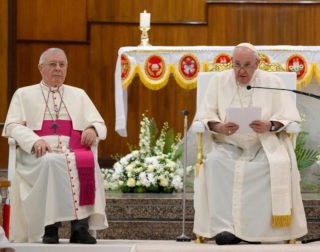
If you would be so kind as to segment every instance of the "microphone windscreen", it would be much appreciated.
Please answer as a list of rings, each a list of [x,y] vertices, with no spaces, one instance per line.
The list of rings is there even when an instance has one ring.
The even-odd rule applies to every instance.
[[[250,90],[252,88],[249,84],[246,88],[248,89],[246,90]]]

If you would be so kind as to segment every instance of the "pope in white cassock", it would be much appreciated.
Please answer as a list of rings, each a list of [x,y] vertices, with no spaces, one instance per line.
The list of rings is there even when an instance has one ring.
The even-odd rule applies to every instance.
[[[247,90],[246,86],[265,86],[277,88],[284,88],[282,81],[276,75],[258,69],[259,59],[257,51],[251,44],[243,43],[235,47],[233,54],[233,69],[222,72],[216,77],[211,79],[201,106],[195,117],[206,125],[208,138],[205,143],[205,160],[199,175],[195,180],[195,190],[194,203],[195,209],[194,232],[198,235],[209,238],[214,237],[218,245],[231,244],[236,244],[242,241],[255,242],[272,242],[295,239],[306,234],[307,230],[306,220],[299,185],[300,178],[293,147],[288,135],[285,131],[286,126],[292,122],[299,122],[300,118],[296,105],[288,92],[272,90],[256,89]],[[240,108],[255,107],[261,107],[261,119],[250,123],[251,133],[238,133],[239,125],[226,121],[226,110],[230,107]]]
[[[106,127],[104,121],[88,96],[82,89],[63,84],[66,76],[68,62],[64,51],[58,48],[51,48],[42,53],[38,66],[43,80],[38,84],[20,88],[13,94],[2,135],[6,137],[12,137],[18,142],[16,171],[12,182],[11,193],[10,240],[14,242],[39,242],[42,236],[42,242],[50,244],[59,243],[58,229],[61,225],[61,221],[71,221],[71,232],[70,243],[95,244],[97,239],[90,235],[89,230],[95,230],[104,229],[108,226],[105,211],[105,197],[102,178],[97,160],[90,147],[96,143],[98,139],[106,139]]]

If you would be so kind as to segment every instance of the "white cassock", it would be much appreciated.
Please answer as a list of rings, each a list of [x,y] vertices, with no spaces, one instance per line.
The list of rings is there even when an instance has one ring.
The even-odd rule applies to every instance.
[[[195,209],[194,232],[199,235],[210,238],[223,231],[227,231],[234,234],[243,240],[269,242],[287,240],[301,237],[307,233],[307,226],[299,185],[300,177],[293,148],[288,135],[281,128],[278,133],[268,132],[262,134],[250,133],[227,136],[211,132],[204,133],[207,137],[204,144],[205,160],[200,170],[199,176],[195,178],[195,186],[194,205]],[[227,70],[211,80],[202,104],[196,116],[196,120],[202,120],[206,126],[208,121],[226,122],[226,108],[231,107],[262,107],[262,120],[279,121],[286,126],[291,122],[300,120],[299,114],[289,92],[258,89],[248,89],[236,84],[234,70]],[[284,87],[280,79],[274,75],[257,69],[249,85],[256,86]]]
[[[2,227],[0,225],[0,247],[1,249],[2,245],[6,245],[8,242],[7,237],[6,239],[5,233]]]
[[[97,159],[95,157],[95,192],[94,205],[79,206],[79,180],[74,153],[69,150],[69,136],[53,135],[39,137],[33,130],[41,130],[43,121],[55,119],[57,110],[59,120],[72,120],[73,129],[81,131],[94,126],[99,139],[106,139],[106,127],[103,119],[86,93],[81,89],[67,85],[62,85],[59,89],[61,96],[57,90],[52,88],[52,93],[44,83],[38,84],[18,89],[13,96],[9,109],[2,135],[8,137],[12,137],[18,142],[16,171],[12,182],[10,200],[11,205],[10,228],[10,239],[14,242],[39,242],[44,233],[44,226],[57,222],[84,218],[89,217],[89,229],[94,230],[105,229],[108,225],[105,210],[105,196],[102,177]],[[38,158],[32,152],[33,143],[42,138],[50,145],[52,152]]]

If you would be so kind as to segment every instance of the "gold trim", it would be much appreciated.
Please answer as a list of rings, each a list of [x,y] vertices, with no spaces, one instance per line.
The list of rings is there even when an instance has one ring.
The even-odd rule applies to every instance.
[[[279,62],[275,63],[268,64],[263,61],[260,61],[258,68],[265,71],[274,72],[284,72],[285,70]],[[209,67],[208,71],[219,72],[227,70],[232,69],[232,62],[231,62],[227,64],[224,64],[218,63],[211,65],[209,65]]]
[[[208,71],[219,72],[231,69],[232,67],[232,62],[226,64],[220,63],[216,63],[212,65],[209,64],[209,66]]]
[[[202,138],[203,134],[201,133],[197,133],[196,135],[197,151],[197,161],[196,165],[195,176],[198,177],[199,175],[201,166],[203,162],[203,149]]]
[[[147,88],[154,90],[158,90],[164,87],[167,83],[169,79],[171,72],[180,87],[190,90],[197,87],[197,78],[189,80],[185,79],[174,64],[170,64],[166,65],[164,73],[160,79],[156,80],[152,80],[138,64],[134,65],[136,66],[131,66],[132,69],[127,76],[127,78],[121,82],[123,88],[127,88],[132,82],[133,78],[137,75],[141,78],[140,79]],[[307,71],[304,76],[304,77],[297,81],[297,89],[300,90],[304,88],[310,84],[314,75],[318,84],[320,85],[320,71],[316,62],[313,62],[307,67]],[[227,70],[232,68],[232,63],[224,64],[219,63],[213,64],[206,61],[199,65],[199,71],[207,72],[210,71],[219,72]],[[286,71],[280,62],[268,64],[260,60],[259,69],[266,71],[273,72],[281,72]]]
[[[269,64],[265,62],[262,60],[261,60],[258,67],[261,71],[262,70],[270,72],[283,72],[286,70],[282,67],[281,63],[277,62],[275,63],[271,63]]]
[[[259,60],[265,62],[267,64],[271,64],[271,62],[269,56],[267,56],[267,54],[263,52],[258,52],[259,58]]]
[[[292,218],[291,214],[289,215],[272,215],[272,227],[275,228],[287,227],[290,226],[291,222],[291,218]]]
[[[170,72],[172,72],[175,79],[179,86],[185,89],[191,90],[197,87],[197,78],[199,71],[197,73],[193,79],[185,79],[181,74],[172,63],[171,65]]]

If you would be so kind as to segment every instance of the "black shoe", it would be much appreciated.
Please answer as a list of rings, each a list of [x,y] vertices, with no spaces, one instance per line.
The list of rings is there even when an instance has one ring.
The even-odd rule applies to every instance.
[[[216,235],[215,239],[216,243],[216,244],[221,245],[228,245],[237,244],[241,242],[242,240],[231,233],[225,231]]]
[[[45,233],[42,239],[42,242],[45,244],[58,244],[59,242],[58,230],[58,226],[55,224],[51,225],[45,226]]]
[[[92,244],[96,244],[97,243],[96,239],[92,236],[90,234],[88,231],[89,230],[88,219],[90,218],[84,218],[86,219],[75,220],[71,221],[71,232],[70,243]]]
[[[261,244],[261,242],[254,242],[243,240],[242,241],[247,243],[250,244]]]
[[[70,238],[70,243],[74,243],[89,244],[95,244],[97,243],[96,239],[89,234],[88,230],[84,229],[80,230],[73,231]]]

